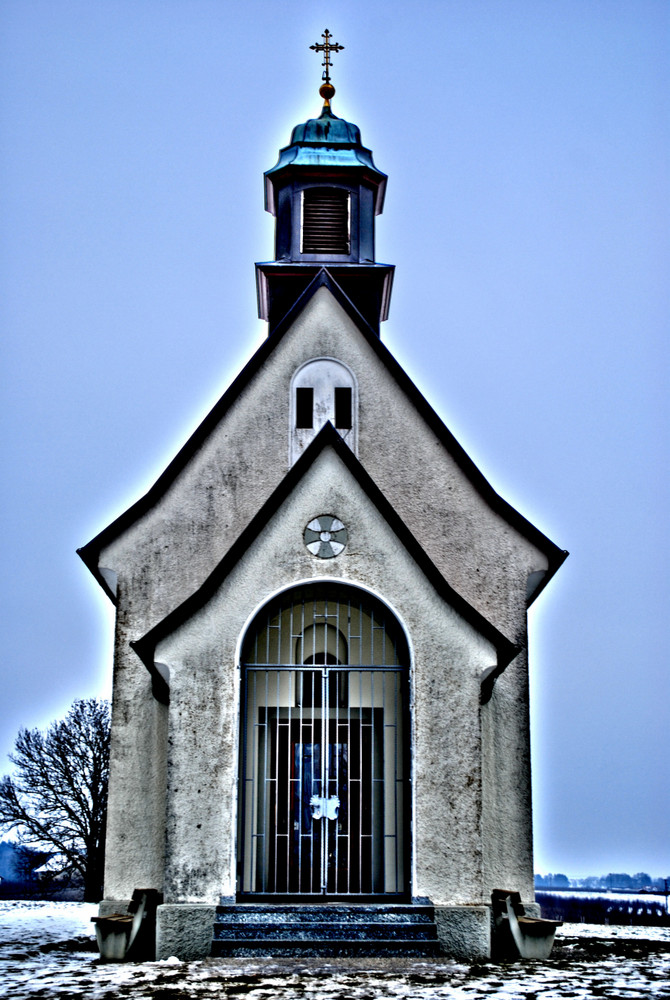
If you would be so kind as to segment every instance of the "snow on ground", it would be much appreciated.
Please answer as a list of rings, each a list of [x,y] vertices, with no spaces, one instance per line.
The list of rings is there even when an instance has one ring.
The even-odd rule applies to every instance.
[[[230,1000],[491,1000],[590,1000],[597,998],[670,998],[670,929],[567,924],[560,928],[552,959],[546,962],[468,965],[446,960],[355,959],[264,960],[256,959],[213,959],[185,964],[175,959],[154,963],[111,965],[99,964],[94,948],[90,918],[96,908],[87,904],[20,901],[0,902],[0,996],[18,1000],[62,1000],[84,997],[94,1000],[141,1000],[204,1000],[209,997]]]
[[[0,949],[11,942],[37,945],[82,937],[94,938],[96,935],[90,918],[97,914],[98,905],[73,902],[58,902],[23,900],[0,900]]]

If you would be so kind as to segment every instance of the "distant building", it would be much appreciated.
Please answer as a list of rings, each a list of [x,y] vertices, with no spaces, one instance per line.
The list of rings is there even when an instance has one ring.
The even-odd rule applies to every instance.
[[[79,552],[116,607],[112,741],[104,912],[116,910],[140,886],[163,891],[157,926],[158,957],[208,955],[217,903],[240,907],[266,903],[373,906],[431,901],[443,952],[472,958],[490,955],[490,896],[495,887],[519,891],[525,902],[533,902],[529,719],[526,611],[567,555],[495,492],[379,338],[388,311],[394,267],[375,261],[375,217],[382,212],[386,184],[356,126],[334,115],[327,98],[321,116],[298,126],[265,179],[266,207],[276,218],[276,259],[256,265],[260,314],[268,323],[268,338],[148,493]]]
[[[0,841],[0,878],[8,880],[14,880],[19,877],[18,866],[17,846],[13,843],[8,841]]]

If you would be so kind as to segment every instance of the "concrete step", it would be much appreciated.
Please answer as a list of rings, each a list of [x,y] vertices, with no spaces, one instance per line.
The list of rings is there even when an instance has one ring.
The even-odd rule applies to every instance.
[[[431,923],[434,919],[434,909],[431,905],[398,904],[384,904],[356,905],[336,903],[324,905],[304,904],[235,904],[228,903],[217,906],[217,921],[236,920],[263,922],[269,919],[279,922],[312,922],[336,920],[369,924],[373,922],[422,922]]]
[[[364,939],[427,940],[437,937],[435,923],[375,923],[365,924],[361,922],[350,923],[338,921],[309,923],[304,921],[291,923],[253,922],[246,923],[240,920],[233,922],[214,923],[214,939],[221,940],[233,938],[252,939],[260,934],[267,939],[303,940],[310,939],[326,940],[331,939],[353,940]]]
[[[213,940],[211,953],[212,957],[258,957],[262,956],[311,957],[350,957],[361,956],[366,957],[381,956],[431,957],[439,954],[439,942],[435,940],[401,942],[393,939],[361,940],[290,940],[258,938],[254,939]]]
[[[383,904],[357,905],[336,903],[326,905],[304,904],[239,904],[223,903],[218,907],[213,932],[212,955],[248,957],[265,955],[304,956],[381,956],[386,955],[416,957],[436,955],[439,950],[433,907],[422,902],[417,904]]]

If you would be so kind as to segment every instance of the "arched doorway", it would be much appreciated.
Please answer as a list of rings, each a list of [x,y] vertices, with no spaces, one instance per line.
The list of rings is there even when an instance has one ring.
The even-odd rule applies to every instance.
[[[238,871],[240,895],[259,897],[400,898],[408,894],[409,865],[408,861],[410,809],[408,695],[409,655],[405,636],[397,620],[382,603],[364,590],[335,583],[316,583],[285,592],[260,611],[248,629],[242,648],[241,749]]]

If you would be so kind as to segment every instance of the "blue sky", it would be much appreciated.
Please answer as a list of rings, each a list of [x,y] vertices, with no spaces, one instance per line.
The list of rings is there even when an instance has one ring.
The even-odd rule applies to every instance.
[[[571,555],[530,614],[536,870],[584,874],[617,871],[670,873],[668,778],[668,419],[670,6],[663,0],[445,0],[441,2],[268,2],[264,0],[0,0],[1,190],[4,235],[0,246],[3,448],[2,666],[0,756],[9,752],[19,726],[45,726],[79,697],[110,693],[112,609],[74,552],[147,488],[266,334],[256,314],[253,262],[272,258],[273,222],[263,211],[262,172],[273,164],[293,125],[318,113],[319,60],[308,48],[327,26],[346,49],[334,59],[335,112],[357,123],[389,181],[385,213],[377,225],[377,259],[398,265],[391,309],[382,337],[498,491]]]

